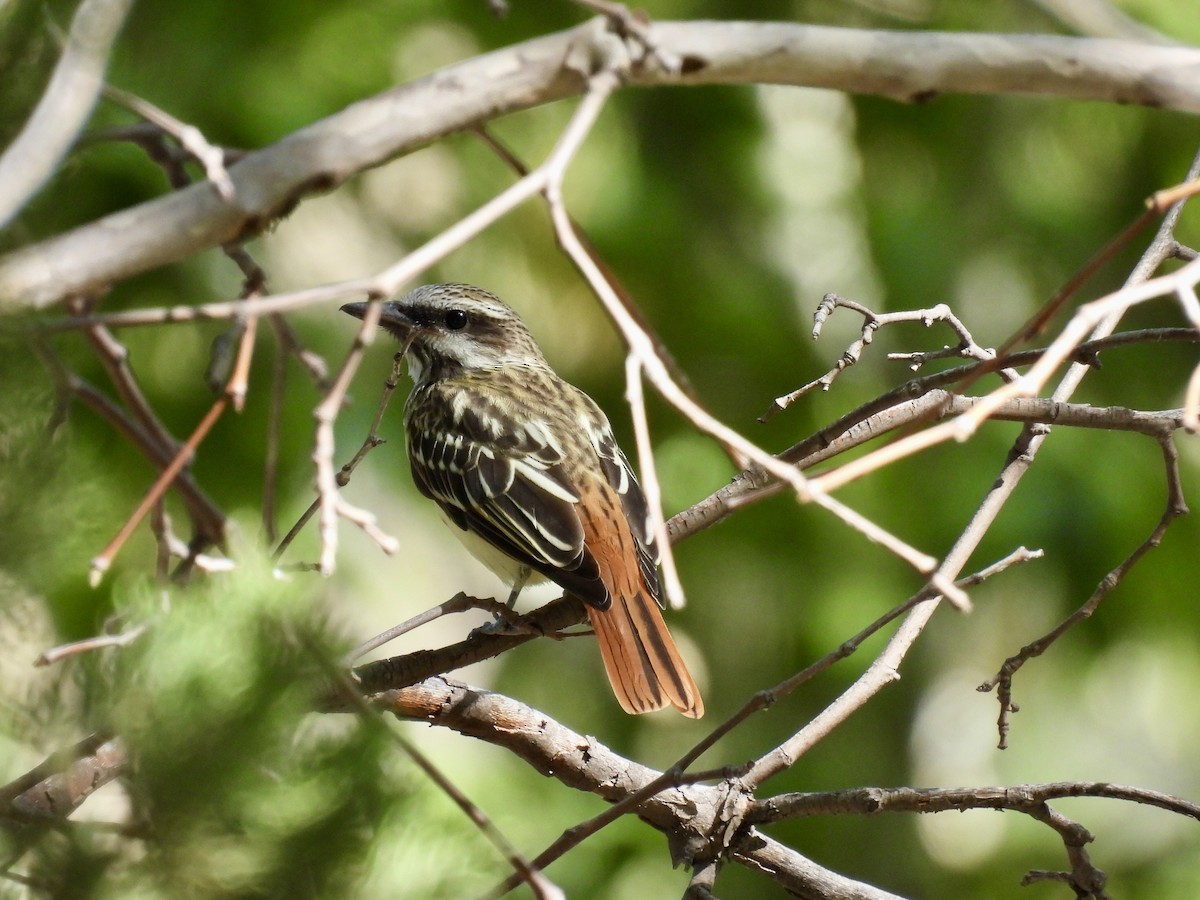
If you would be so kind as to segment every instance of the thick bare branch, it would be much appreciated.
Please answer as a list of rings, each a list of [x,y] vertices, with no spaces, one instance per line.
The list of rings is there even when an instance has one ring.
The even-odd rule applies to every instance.
[[[128,757],[121,740],[102,735],[92,735],[72,747],[55,754],[24,776],[0,788],[0,809],[7,813],[38,818],[48,821],[63,821],[97,789],[122,774],[128,766]]]
[[[475,689],[440,678],[432,678],[408,688],[376,695],[372,702],[400,717],[427,721],[507,749],[536,770],[572,788],[597,795],[610,802],[619,802],[662,777],[662,773],[618,754],[594,738],[575,732],[543,713],[501,695]],[[668,778],[663,790],[648,797],[631,812],[667,835],[674,859],[683,862],[713,858],[724,848],[733,847],[733,860],[770,876],[798,896],[850,900],[885,900],[893,895],[841,876],[756,833],[743,824],[746,797],[727,781],[716,785],[688,784],[674,787]],[[774,851],[763,856],[768,846]]]
[[[800,816],[842,814],[873,814],[881,812],[911,812],[928,813],[974,809],[1001,809],[1024,811],[1033,806],[1064,798],[1087,797],[1123,800],[1155,807],[1200,821],[1200,805],[1162,792],[1104,782],[1057,782],[1037,785],[991,786],[945,789],[885,788],[856,788],[842,791],[784,794],[756,803],[747,820],[754,824],[766,824]]]
[[[772,878],[792,896],[812,900],[899,900],[899,896],[864,883],[851,880],[818,865],[787,846],[753,829],[749,829],[731,853],[731,859],[752,870]]]
[[[0,158],[0,228],[4,227],[52,175],[82,128],[99,95],[111,48],[132,5],[132,0],[84,0],[76,10],[62,55],[43,96],[27,124]]]
[[[447,67],[421,79],[364,100],[245,157],[229,169],[236,198],[227,204],[206,184],[198,184],[0,258],[0,313],[23,307],[42,307],[258,232],[309,195],[331,189],[356,173],[502,114],[551,102],[584,91],[585,79],[565,62],[569,55],[602,55],[607,31],[593,22]],[[1023,93],[1138,104],[1200,113],[1200,50],[1123,41],[1040,36],[867,31],[782,23],[728,22],[660,22],[647,26],[654,47],[683,61],[679,76],[651,64],[633,68],[625,80],[633,85],[775,83],[825,87],[919,102],[941,93]]]

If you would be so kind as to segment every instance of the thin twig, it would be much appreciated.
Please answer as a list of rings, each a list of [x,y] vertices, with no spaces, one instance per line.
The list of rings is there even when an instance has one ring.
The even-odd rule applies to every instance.
[[[565,785],[597,795],[616,804],[664,774],[614,752],[598,740],[573,731],[546,714],[504,696],[438,677],[402,690],[386,692],[372,698],[374,704],[403,718],[432,723],[506,749],[541,773],[549,772]],[[643,799],[636,811],[640,819],[667,835],[674,859],[684,864],[697,859],[728,857],[758,872],[764,872],[798,896],[835,896],[860,900],[899,900],[893,895],[841,876],[778,844],[744,824],[744,812],[749,809],[749,796],[738,788],[739,781],[724,769],[705,774],[725,779],[714,785],[698,783],[668,788]]]
[[[167,431],[143,393],[136,377],[128,363],[129,353],[125,346],[115,338],[105,326],[93,326],[85,329],[84,333],[117,393],[130,413],[163,452],[172,455],[178,452],[179,442]]]
[[[977,688],[981,693],[996,690],[1000,708],[997,724],[999,736],[998,749],[1007,749],[1010,715],[1020,709],[1012,700],[1012,682],[1015,675],[1029,660],[1041,655],[1064,634],[1077,624],[1093,615],[1100,604],[1125,578],[1130,570],[1151,550],[1159,545],[1167,530],[1175,519],[1188,512],[1178,468],[1178,452],[1170,436],[1168,432],[1159,436],[1158,441],[1163,454],[1166,473],[1167,497],[1164,511],[1150,534],[1116,567],[1105,575],[1086,602],[1050,631],[1024,647],[1016,654],[1008,658],[997,673]]]
[[[229,397],[222,397],[217,399],[172,461],[161,473],[137,507],[110,543],[91,561],[89,569],[89,584],[94,587],[99,584],[114,558],[140,523],[190,461],[195,451],[229,404]]]
[[[335,482],[338,487],[345,487],[350,481],[354,471],[370,451],[385,442],[378,434],[384,413],[399,382],[403,364],[404,350],[394,354],[391,374],[385,382],[384,390],[367,434],[362,444],[351,460],[341,466],[335,477]],[[272,559],[277,561],[310,519],[320,506],[321,498],[314,500],[288,532],[273,552]],[[398,548],[393,539],[388,538],[380,545],[387,552],[395,552]],[[313,571],[319,571],[319,567],[315,567]]]
[[[899,677],[882,655],[874,661],[863,676],[847,691],[782,744],[758,758],[743,780],[748,787],[753,788],[794,764],[801,756],[884,685]],[[722,727],[727,731],[750,714],[773,704],[840,660],[854,653],[863,642],[899,616],[916,610],[936,608],[939,595],[931,586],[927,586],[914,596],[877,619],[831,653],[775,686],[754,696]],[[1030,551],[1021,546],[1003,559],[959,581],[959,588],[971,587],[1015,564],[1022,563],[1042,557],[1041,551]],[[898,641],[894,635],[889,647]]]
[[[498,616],[509,611],[506,604],[491,598],[476,598],[459,591],[454,597],[396,625],[362,643],[351,651],[345,658],[344,663],[348,665],[376,649],[405,634],[444,616],[463,612],[473,609],[481,609]]]
[[[369,662],[354,669],[354,676],[361,692],[368,695],[408,686],[428,678],[497,656],[538,637],[556,635],[587,620],[586,607],[582,601],[568,594],[517,618],[513,624],[519,626],[502,632],[492,632],[476,629],[465,639],[444,647],[428,650],[421,650],[386,659]]]
[[[281,314],[277,313],[269,316],[273,328],[281,345],[296,358],[319,392],[328,390],[328,365],[322,356],[304,347],[298,336],[287,320]]]
[[[642,804],[666,790],[716,779],[731,780],[739,777],[745,767],[735,767],[706,772],[688,773],[674,767],[665,771],[638,789],[630,793],[595,816],[567,829],[530,863],[536,868],[544,869],[586,840],[623,816],[636,812]],[[512,876],[485,896],[492,898],[497,898],[516,888],[520,882],[518,876]]]
[[[883,435],[896,428],[908,426],[935,415],[938,408],[954,396],[938,389],[956,384],[982,364],[959,367],[913,380],[865,403],[779,454],[777,458],[805,470]],[[742,471],[728,484],[674,516],[666,525],[674,540],[720,523],[735,510],[774,495],[788,486],[772,479],[760,468],[752,467]],[[1146,343],[1169,341],[1200,343],[1200,332],[1189,328],[1167,328],[1125,332],[1086,342],[1079,347],[1073,357],[1075,362],[1095,366],[1102,351]],[[1008,360],[1015,366],[1030,364],[1041,356],[1042,348],[1014,353]],[[998,419],[1011,408],[1007,405],[996,412]],[[1028,421],[1042,422],[1046,420],[1035,417]]]
[[[53,647],[39,653],[33,663],[37,668],[54,664],[66,658],[79,654],[109,647],[124,647],[139,639],[147,629],[147,625],[141,624],[118,634],[102,635]]]
[[[937,604],[934,600],[914,607],[878,658],[842,695],[775,752],[759,761],[747,780],[755,785],[784,769],[878,691],[898,677],[897,668],[935,611]],[[941,572],[947,575],[958,570],[973,551],[1031,463],[1048,430],[1040,427],[1035,431],[1027,428],[1010,454],[1001,475],[944,560]],[[1160,239],[1156,240],[1132,277],[1141,279],[1158,264],[1167,244],[1160,231]],[[1077,363],[1055,393],[1054,400],[1065,400],[1088,367]],[[1118,318],[1115,314],[1098,326],[1093,337],[1100,337],[1114,329]]]
[[[374,298],[368,305],[355,339],[329,389],[314,413],[317,425],[312,459],[316,468],[316,485],[319,503],[320,552],[317,571],[325,577],[333,573],[338,545],[337,522],[339,514],[347,514],[354,519],[360,511],[339,499],[333,465],[334,441],[333,426],[354,374],[367,346],[373,342],[382,304]]]
[[[583,248],[601,270],[620,300],[643,331],[647,334],[672,377],[682,390],[699,403],[698,397],[689,379],[649,320],[641,310],[628,290],[605,259],[580,223],[572,216],[570,220]],[[471,131],[518,175],[522,177],[529,174],[529,168],[516,154],[482,124]],[[738,465],[745,466],[747,461],[740,459],[740,454],[733,453]]]
[[[523,855],[480,808],[441,771],[434,762],[405,737],[393,729],[387,729],[388,737],[406,753],[438,788],[463,811],[484,836],[504,857],[517,872],[519,882],[527,883],[538,900],[564,900],[564,893],[546,877],[544,873]],[[368,727],[382,727],[366,699],[359,695],[350,678],[334,668],[313,648],[314,655],[328,667],[330,676],[335,680],[339,695]]]
[[[223,200],[232,202],[235,192],[233,183],[225,166],[225,154],[222,149],[209,143],[197,127],[184,123],[145,99],[107,84],[104,88],[105,96],[128,109],[175,139],[183,150],[204,168],[206,177]]]
[[[98,414],[129,441],[160,471],[172,461],[172,452],[165,448],[122,408],[84,379],[67,369],[57,357],[46,348],[38,346],[40,355],[48,367],[63,397],[74,397]],[[198,533],[208,542],[219,544],[224,540],[225,516],[204,493],[187,472],[183,470],[174,483]]]
[[[253,350],[255,331],[248,323],[240,342],[234,369],[225,392],[213,405],[151,487],[141,502],[109,544],[90,563],[89,582],[93,587],[97,586],[114,558],[146,515],[159,501],[178,475],[191,461],[197,449],[228,406],[237,403],[239,386],[243,395]],[[197,545],[191,548],[194,555],[203,548]],[[184,565],[191,561],[190,554]]]
[[[1101,336],[1110,333],[1126,310],[1138,304],[1187,289],[1200,280],[1200,259],[1174,272],[1148,280],[1133,283],[1101,299],[1084,305],[1026,374],[986,395],[969,411],[948,422],[903,438],[814,479],[812,483],[816,489],[831,491],[920,451],[950,440],[961,441],[969,438],[992,413],[1006,402],[1018,396],[1032,396],[1042,389],[1061,364],[1069,359],[1088,335]],[[1082,375],[1077,364],[1067,383],[1075,382]]]
[[[634,429],[643,489],[649,513],[651,531],[660,553],[664,592],[671,608],[682,609],[686,602],[666,527],[662,507],[661,491],[654,459],[653,445],[650,437],[642,387],[642,366],[636,355],[629,353],[626,359],[626,399],[629,405]]]
[[[929,360],[953,356],[987,362],[995,358],[995,351],[978,345],[966,327],[946,304],[940,304],[929,309],[905,310],[892,313],[877,313],[862,305],[833,293],[826,293],[814,313],[813,340],[818,339],[829,316],[838,308],[850,309],[860,314],[864,320],[859,338],[850,344],[842,354],[833,368],[819,378],[786,395],[776,398],[768,409],[758,419],[764,424],[809,392],[817,388],[827,391],[842,372],[859,361],[864,350],[872,341],[876,331],[885,326],[916,321],[929,328],[936,322],[945,322],[959,339],[958,345],[940,350],[899,355],[890,353],[889,359],[901,358],[909,361],[914,372]],[[1016,375],[1005,369],[1005,377],[1011,379]]]
[[[965,609],[970,603],[949,581],[934,573],[938,562],[929,555],[917,550],[834,499],[822,490],[812,490],[811,483],[795,468],[784,464],[713,417],[675,384],[661,359],[655,353],[653,343],[629,313],[595,262],[587,253],[576,234],[562,199],[562,171],[556,167],[544,191],[558,241],[601,301],[656,390],[700,430],[737,451],[792,487],[802,502],[811,501],[828,510],[873,541],[883,544],[919,571],[937,579],[936,586]],[[597,106],[619,83],[614,73],[605,70],[593,77],[581,109],[593,98]]]
[[[887,812],[905,812],[932,813],[978,809],[1006,809],[1020,812],[1054,800],[1083,797],[1115,799],[1158,808],[1200,821],[1200,804],[1158,791],[1106,782],[1055,782],[1006,786],[978,786],[966,788],[893,788],[867,787],[828,792],[804,792],[784,794],[754,803],[747,820],[753,824],[769,824],[794,818],[818,815],[871,815]]]

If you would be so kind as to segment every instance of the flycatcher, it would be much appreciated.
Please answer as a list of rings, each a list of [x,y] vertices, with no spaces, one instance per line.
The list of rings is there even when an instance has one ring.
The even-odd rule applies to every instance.
[[[510,605],[527,582],[549,579],[585,602],[609,680],[624,711],[635,715],[672,705],[691,718],[703,715],[703,701],[662,618],[657,549],[643,493],[604,413],[585,393],[556,376],[518,315],[494,294],[467,284],[421,286],[403,298],[382,304],[380,326],[400,340],[414,385],[404,410],[407,450],[414,480],[420,492],[436,502],[464,546],[511,587]],[[343,305],[344,312],[362,319],[367,303]]]

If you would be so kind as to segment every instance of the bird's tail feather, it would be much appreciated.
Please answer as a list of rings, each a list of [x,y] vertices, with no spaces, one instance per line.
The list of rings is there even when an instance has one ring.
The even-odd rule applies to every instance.
[[[610,607],[602,610],[589,606],[589,618],[597,637],[606,672],[618,701],[627,713],[637,714],[659,709],[671,704],[688,717],[699,718],[704,711],[702,698],[669,632],[656,602],[642,590],[628,597],[613,597]]]

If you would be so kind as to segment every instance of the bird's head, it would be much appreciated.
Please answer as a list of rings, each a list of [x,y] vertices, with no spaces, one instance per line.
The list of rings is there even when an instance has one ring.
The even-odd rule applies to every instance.
[[[499,368],[507,365],[546,366],[544,357],[519,316],[498,297],[480,288],[463,284],[434,284],[419,287],[403,297],[382,303],[379,325],[398,339],[404,346],[410,372],[418,385],[468,371]],[[361,319],[366,312],[369,303],[359,302],[343,305],[340,310]]]

